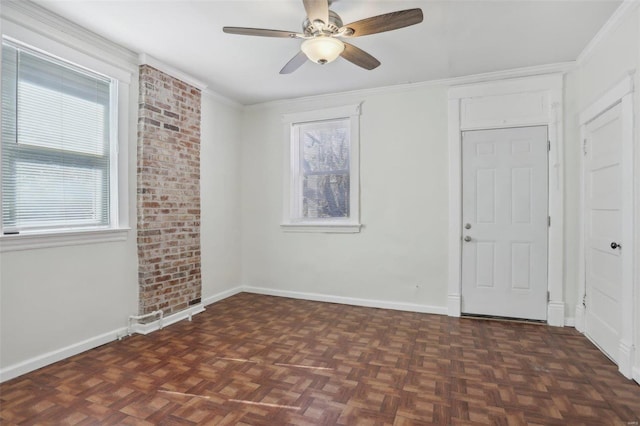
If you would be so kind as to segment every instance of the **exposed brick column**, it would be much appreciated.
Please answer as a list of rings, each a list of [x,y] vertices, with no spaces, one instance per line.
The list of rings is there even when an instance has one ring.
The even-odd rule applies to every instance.
[[[139,313],[144,314],[160,309],[169,314],[182,310],[200,301],[201,295],[200,206],[200,141],[201,91],[148,65],[141,65],[140,70],[140,87],[137,160],[137,210],[139,278]]]

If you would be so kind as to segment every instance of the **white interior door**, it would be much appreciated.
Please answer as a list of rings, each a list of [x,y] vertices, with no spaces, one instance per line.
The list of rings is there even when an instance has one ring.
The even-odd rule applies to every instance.
[[[543,320],[547,319],[548,162],[547,126],[471,131],[462,133],[462,237],[462,313]]]
[[[585,331],[588,337],[617,363],[621,326],[622,267],[621,254],[627,241],[622,231],[622,135],[621,106],[618,104],[585,126],[585,195],[584,199],[585,251],[585,276],[586,292]]]

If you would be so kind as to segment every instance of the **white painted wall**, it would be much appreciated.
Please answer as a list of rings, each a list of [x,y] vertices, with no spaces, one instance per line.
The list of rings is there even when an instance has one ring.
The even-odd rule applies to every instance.
[[[19,9],[2,10],[2,16],[67,46],[132,70],[129,98],[128,173],[128,222],[132,227],[125,241],[6,252],[0,253],[0,381],[114,339],[125,332],[129,315],[138,314],[138,290],[136,232],[136,174],[138,87],[136,55],[66,23],[50,26],[37,19],[38,8],[25,15]],[[240,152],[239,136],[241,111],[238,106],[214,94],[205,92],[202,98],[201,121],[201,202],[202,296],[204,303],[238,285],[240,281],[240,263],[239,168]]]
[[[565,226],[564,233],[564,287],[565,317],[573,318],[575,315],[576,303],[578,299],[578,252],[580,201],[580,158],[582,154],[578,118],[579,113],[578,98],[579,90],[577,77],[574,72],[565,75],[564,98],[564,147],[565,171],[564,180],[565,184],[564,197],[564,222]]]
[[[22,371],[21,362],[32,366],[38,364],[38,359],[44,356],[73,352],[73,348],[88,340],[89,347],[114,339],[126,329],[128,316],[138,314],[137,256],[135,224],[136,220],[136,154],[137,75],[131,81],[129,110],[135,113],[130,114],[129,129],[129,223],[134,225],[126,241],[4,252],[0,256],[0,372],[3,379],[7,376],[13,376],[15,371]]]
[[[137,313],[138,294],[135,231],[131,231],[127,242],[118,242],[2,253],[1,266],[1,329],[0,368],[4,369],[52,351],[57,351],[106,333],[112,333],[113,337],[127,325],[127,316]]]
[[[241,108],[205,91],[202,96],[200,171],[201,175],[201,239],[202,299],[205,304],[216,299],[218,295],[238,286],[240,282],[240,143],[239,135],[240,131]]]
[[[417,304],[429,310],[445,312],[447,288],[447,226],[448,222],[447,155],[447,89],[444,85],[383,92],[376,94],[343,94],[316,99],[285,102],[248,108],[243,116],[242,129],[242,281],[244,285],[266,288],[280,292],[301,292],[365,300],[376,300],[399,304]],[[283,174],[285,141],[281,116],[287,113],[358,103],[363,101],[360,121],[361,207],[362,232],[354,234],[290,233],[281,231]]]
[[[634,241],[635,245],[634,276],[634,292],[635,296],[634,327],[635,337],[634,341],[635,351],[635,358],[633,368],[633,377],[636,382],[640,383],[640,92],[640,8],[636,10],[636,35],[635,39],[637,60],[635,80],[635,106],[634,128],[636,140],[635,143],[634,183],[635,187],[634,224],[635,237]]]
[[[635,338],[634,342],[635,348],[635,357],[633,369],[633,376],[635,381],[640,383],[640,218],[640,114],[640,28],[640,7],[636,12],[636,36],[635,40],[637,60],[635,87],[635,106],[634,129],[636,138],[635,145],[635,161],[634,168],[635,178],[634,182],[635,188],[635,204],[634,208],[635,220],[634,224],[635,236],[635,246],[634,277],[635,311],[634,326]]]
[[[635,154],[636,210],[635,236],[636,258],[635,288],[636,306],[635,312],[636,380],[640,379],[640,309],[640,231],[640,203],[640,132],[638,126],[640,122],[640,98],[638,94],[640,87],[640,8],[636,7],[612,32],[599,42],[593,50],[579,63],[577,68],[566,76],[565,125],[566,197],[565,201],[566,289],[565,294],[569,316],[574,312],[578,296],[578,238],[579,232],[578,219],[581,207],[579,201],[580,182],[579,177],[581,172],[579,159],[582,155],[579,131],[578,114],[590,105],[625,76],[628,71],[636,70],[635,78],[636,150]]]

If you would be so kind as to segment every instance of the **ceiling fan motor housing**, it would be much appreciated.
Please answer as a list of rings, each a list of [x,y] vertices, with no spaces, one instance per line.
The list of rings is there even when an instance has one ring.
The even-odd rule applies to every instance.
[[[329,10],[329,23],[324,23],[324,25],[318,25],[314,22],[312,22],[306,17],[303,23],[303,32],[305,36],[312,37],[318,35],[330,35],[338,33],[339,29],[343,27],[343,23],[342,20],[338,14],[331,10]]]

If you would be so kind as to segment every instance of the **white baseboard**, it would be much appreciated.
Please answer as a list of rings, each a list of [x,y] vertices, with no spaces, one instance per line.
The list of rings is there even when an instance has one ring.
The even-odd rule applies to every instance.
[[[634,353],[634,349],[633,345],[629,342],[620,341],[618,351],[619,349],[619,356],[618,365],[620,373],[629,379],[633,379],[633,369]]]
[[[242,286],[237,286],[237,287],[227,290],[221,292],[211,296],[207,297],[202,300],[202,303],[205,307],[211,304],[222,300],[240,293],[244,291]]]
[[[369,299],[363,299],[312,293],[300,292],[272,289],[261,287],[245,286],[241,289],[245,292],[298,299],[334,303],[367,307],[379,308],[403,311],[416,312],[432,314],[447,315],[447,307],[442,307],[399,302],[392,302]]]
[[[552,301],[548,303],[548,309],[547,322],[549,326],[563,327],[565,324],[565,302],[556,302]]]
[[[0,382],[4,382],[11,379],[54,363],[86,351],[116,340],[126,335],[126,326],[94,337],[85,340],[23,361],[0,370]]]
[[[131,326],[128,333],[136,333],[145,335],[175,323],[184,319],[191,319],[192,316],[202,312],[205,310],[204,305],[201,303],[178,312],[163,318],[161,323],[160,319],[144,324],[136,323]]]
[[[585,329],[585,320],[584,316],[585,312],[585,309],[583,305],[579,303],[576,307],[575,314],[575,327],[579,332],[584,333]]]
[[[447,315],[454,317],[461,317],[461,294],[448,294],[448,300]]]
[[[575,327],[575,318],[571,317],[566,317],[564,321],[564,325],[567,326],[571,327]]]
[[[632,374],[633,380],[635,380],[639,385],[640,383],[640,366],[637,366],[633,368],[633,372]]]

